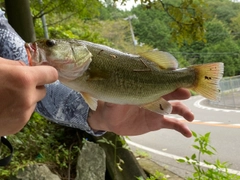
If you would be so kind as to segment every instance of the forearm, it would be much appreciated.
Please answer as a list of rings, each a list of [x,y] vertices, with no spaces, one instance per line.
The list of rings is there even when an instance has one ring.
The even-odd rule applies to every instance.
[[[47,90],[47,94],[43,100],[39,102],[38,102],[37,106],[36,111],[48,119],[56,123],[61,124],[66,126],[80,129],[97,136],[98,135],[102,135],[103,132],[97,131],[93,131],[90,127],[87,121],[89,111],[89,107],[85,102],[81,95],[78,93],[63,85],[58,81],[54,83],[49,85],[46,85]]]
[[[20,60],[24,62],[26,64],[28,64],[28,60],[25,48],[24,47],[25,42],[19,37],[13,28],[9,25],[7,20],[4,15],[4,12],[0,10],[0,57],[13,60]]]

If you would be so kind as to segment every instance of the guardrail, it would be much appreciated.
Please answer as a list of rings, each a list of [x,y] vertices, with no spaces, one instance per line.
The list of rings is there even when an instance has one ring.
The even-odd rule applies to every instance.
[[[235,76],[233,77],[223,78],[220,82],[221,94],[220,92],[221,97],[220,100],[216,101],[212,101],[208,100],[209,105],[214,106],[218,106],[228,108],[233,108],[240,109],[240,76]]]

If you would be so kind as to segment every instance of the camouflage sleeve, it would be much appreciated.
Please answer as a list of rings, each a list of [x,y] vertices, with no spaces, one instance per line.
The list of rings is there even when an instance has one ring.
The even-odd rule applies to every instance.
[[[54,122],[63,125],[75,128],[78,128],[96,136],[101,135],[105,132],[100,131],[98,132],[93,132],[89,126],[87,122],[89,108],[79,93],[74,91],[63,85],[59,81],[55,81],[57,82],[47,85],[46,84],[47,93],[46,97],[41,101],[37,103],[36,112],[40,113],[41,115]],[[13,60],[21,60],[28,64],[27,54],[24,45],[24,41],[20,37],[8,23],[8,22],[4,15],[4,12],[0,10],[0,57],[1,57]]]

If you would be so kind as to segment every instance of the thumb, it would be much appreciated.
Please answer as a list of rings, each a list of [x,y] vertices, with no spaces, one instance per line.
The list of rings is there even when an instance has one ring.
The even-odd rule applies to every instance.
[[[31,67],[30,67],[33,73],[32,74],[33,77],[35,78],[37,86],[41,86],[42,85],[51,83],[55,82],[58,78],[58,73],[56,69],[50,66],[33,66]]]

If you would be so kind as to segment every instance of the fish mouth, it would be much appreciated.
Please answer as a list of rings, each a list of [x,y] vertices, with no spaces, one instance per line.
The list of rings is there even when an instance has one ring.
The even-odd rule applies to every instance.
[[[25,48],[32,54],[36,52],[37,50],[37,44],[35,43],[25,43]]]
[[[37,62],[33,62],[35,61],[32,59],[36,59],[36,57],[38,57],[39,52],[38,54],[37,44],[35,43],[25,43],[25,48],[27,52],[28,60],[30,66],[36,65]]]
[[[34,43],[27,43],[25,44],[25,48],[27,52],[29,64],[30,66],[43,65],[49,65],[49,64],[46,60],[46,55],[44,51],[40,48],[38,46],[37,42],[32,42]]]

